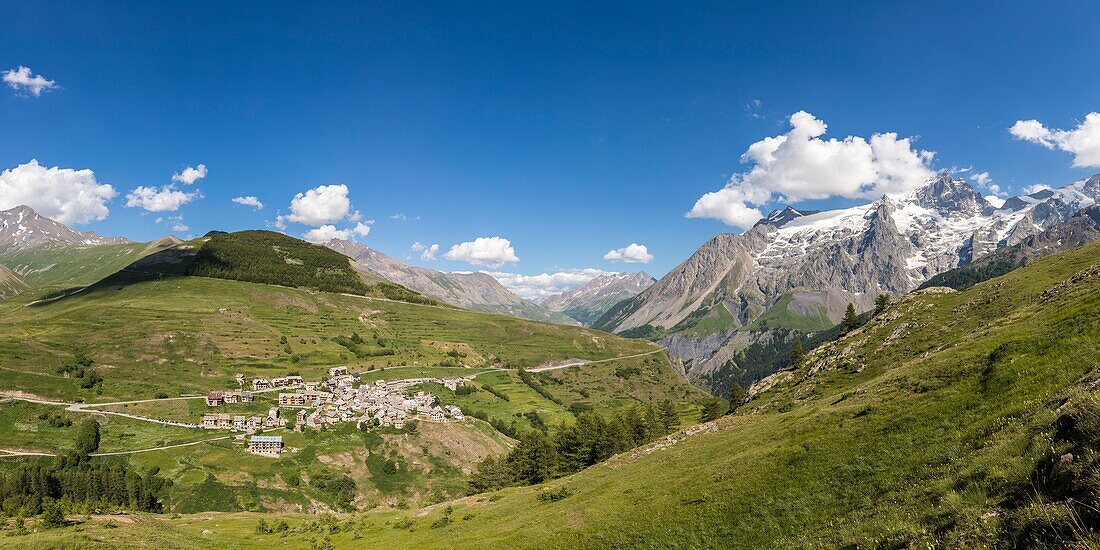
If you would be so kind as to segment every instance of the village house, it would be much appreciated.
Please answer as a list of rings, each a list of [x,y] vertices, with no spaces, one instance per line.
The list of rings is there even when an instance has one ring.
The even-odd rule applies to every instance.
[[[224,397],[223,392],[215,390],[208,393],[205,399],[207,406],[221,406],[224,402]]]
[[[454,377],[452,378],[446,378],[442,379],[442,383],[444,387],[452,391],[456,391],[460,387],[465,386],[465,379],[458,377]]]
[[[279,393],[279,407],[303,407],[307,406],[305,393]]]
[[[291,375],[292,376],[280,377],[271,379],[271,387],[282,387],[303,384],[304,382],[301,376]]]
[[[253,454],[276,457],[280,455],[283,450],[283,442],[281,436],[252,435],[249,441],[248,451]]]
[[[464,416],[460,408],[454,405],[448,405],[445,409],[450,416],[457,421],[464,421]]]
[[[340,366],[336,367],[329,368],[329,378],[335,378],[343,376],[348,375],[348,368],[345,366]]]
[[[216,415],[215,427],[221,429],[228,429],[232,428],[232,417],[227,413],[220,413]]]
[[[235,378],[235,380],[238,385],[239,386],[243,386],[245,379],[243,373],[236,373]]]
[[[283,426],[284,422],[280,415],[280,409],[277,407],[273,407],[269,409],[268,414],[263,424],[267,427],[274,427]]]
[[[269,379],[264,378],[257,378],[252,380],[252,386],[254,391],[259,390],[265,390],[271,387]]]
[[[212,429],[217,428],[217,415],[211,414],[207,414],[203,416],[201,424],[203,428]]]

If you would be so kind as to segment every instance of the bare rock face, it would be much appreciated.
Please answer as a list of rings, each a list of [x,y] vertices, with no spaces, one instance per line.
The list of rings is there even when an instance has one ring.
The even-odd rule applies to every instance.
[[[623,300],[635,296],[657,282],[652,276],[644,272],[635,273],[617,273],[599,276],[577,289],[550,296],[540,302],[542,306],[552,311],[561,312],[583,324],[589,326],[613,306]]]
[[[423,294],[454,305],[477,311],[503,314],[533,320],[577,325],[576,321],[565,314],[549,310],[533,302],[519,297],[507,289],[490,275],[483,273],[446,273],[430,269],[411,266],[368,247],[345,240],[334,239],[324,244],[329,248],[350,257],[357,265],[386,280],[399,284]]]
[[[0,212],[0,254],[45,245],[57,244],[64,245],[80,245],[91,246],[107,244],[124,244],[132,241],[119,237],[102,237],[93,232],[78,232],[62,224],[38,214],[28,206],[19,206]]]
[[[699,248],[694,254],[645,291],[612,307],[593,326],[604,330],[659,339],[684,361],[690,376],[708,372],[734,356],[730,350],[760,339],[734,337],[737,332],[763,333],[778,329],[811,332],[828,328],[839,322],[848,303],[860,310],[870,310],[878,294],[899,295],[911,291],[931,276],[978,260],[1068,220],[1082,209],[1100,203],[1100,175],[1059,188],[1008,199],[1000,208],[995,207],[965,181],[943,173],[912,192],[886,196],[869,204],[825,212],[803,212],[790,207],[778,210],[742,234],[719,234]]]

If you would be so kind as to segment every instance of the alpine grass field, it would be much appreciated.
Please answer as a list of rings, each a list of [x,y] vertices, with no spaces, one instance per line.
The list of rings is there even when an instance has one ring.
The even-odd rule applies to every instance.
[[[1100,403],[1093,390],[1100,382],[1100,244],[1046,258],[961,292],[931,289],[902,298],[858,329],[810,353],[802,364],[764,380],[750,400],[725,418],[691,428],[568,477],[533,487],[511,488],[408,511],[397,509],[317,517],[294,514],[204,514],[176,518],[140,514],[117,520],[80,519],[75,527],[8,539],[15,547],[125,545],[212,547],[261,547],[275,544],[306,548],[329,541],[340,546],[455,547],[710,547],[732,545],[750,547],[978,547],[1100,544],[1092,529],[1099,517],[1086,504],[1096,497],[1095,467]],[[256,528],[261,519],[270,524],[286,521],[286,531],[260,534]]]

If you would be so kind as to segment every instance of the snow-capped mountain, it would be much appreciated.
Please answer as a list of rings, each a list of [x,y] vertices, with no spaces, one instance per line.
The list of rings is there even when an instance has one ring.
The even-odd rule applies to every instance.
[[[324,244],[329,248],[352,258],[357,265],[386,280],[454,305],[477,311],[503,314],[533,320],[577,325],[573,319],[562,313],[551,311],[533,302],[523,299],[508,290],[490,275],[483,273],[447,273],[425,268],[411,266],[366,246],[340,239],[334,239]]]
[[[1064,221],[1100,199],[1100,174],[1060,188],[1009,199],[997,209],[967,183],[943,173],[912,193],[885,196],[871,203],[840,210],[811,213],[788,208],[776,212],[743,234],[719,234],[645,292],[612,308],[593,326],[614,332],[655,337],[688,363],[693,374],[706,374],[731,360],[738,350],[754,340],[745,333],[764,333],[777,328],[810,331],[825,329],[839,321],[848,302],[863,311],[871,308],[878,293],[897,295],[910,291],[935,274],[963,265],[1002,247],[1011,245]]]
[[[122,237],[102,237],[93,232],[78,232],[62,224],[38,214],[31,208],[26,206],[18,206],[8,210],[0,211],[0,254],[47,244],[84,245],[120,244],[132,242]]]
[[[644,272],[635,273],[618,273],[597,276],[580,288],[547,297],[540,304],[547,309],[563,313],[587,326],[596,320],[617,303],[625,299],[635,296],[656,282],[652,276]]]

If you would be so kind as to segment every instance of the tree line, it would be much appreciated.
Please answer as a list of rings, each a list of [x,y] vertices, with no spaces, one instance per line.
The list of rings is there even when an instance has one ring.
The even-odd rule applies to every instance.
[[[88,419],[80,425],[74,443],[74,449],[50,461],[37,461],[20,465],[12,470],[0,475],[0,509],[7,516],[26,517],[42,514],[46,527],[56,527],[64,523],[64,512],[89,512],[99,510],[127,509],[139,511],[158,512],[163,509],[158,495],[172,483],[168,480],[156,477],[155,472],[142,475],[123,462],[114,462],[100,459],[94,460],[89,456],[98,449],[100,440],[99,425],[95,419]]]
[[[629,450],[669,434],[679,427],[679,416],[673,404],[668,400],[657,407],[649,405],[632,407],[616,415],[604,415],[593,412],[581,413],[572,425],[564,426],[552,435],[537,429],[527,431],[520,436],[518,444],[504,457],[489,456],[481,462],[469,481],[470,494],[496,490],[510,486],[535,484],[576,472],[605,460],[616,454]]]

